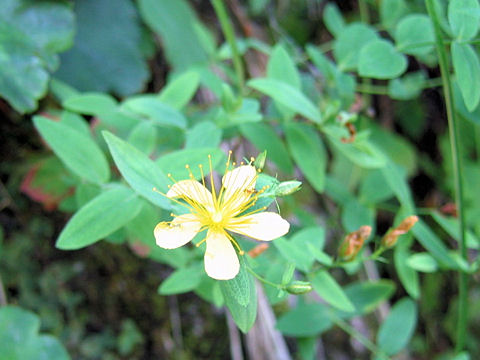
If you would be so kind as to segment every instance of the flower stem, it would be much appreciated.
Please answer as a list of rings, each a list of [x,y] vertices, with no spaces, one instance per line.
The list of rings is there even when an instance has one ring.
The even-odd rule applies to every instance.
[[[383,360],[390,359],[386,354],[367,338],[357,330],[349,324],[340,318],[332,314],[331,315],[331,320],[340,328],[352,337],[359,341],[361,343],[369,350],[379,359]]]
[[[225,8],[223,0],[212,0],[212,4],[216,14],[219,20],[225,38],[229,45],[232,52],[233,62],[234,68],[236,75],[237,85],[239,89],[240,94],[243,92],[245,77],[242,61],[239,53],[232,24]]]
[[[442,39],[442,33],[439,19],[434,6],[433,0],[425,0],[428,13],[433,22],[435,34],[436,47],[443,85],[449,129],[454,176],[457,211],[460,225],[460,250],[462,258],[468,261],[465,233],[464,203],[463,200],[463,186],[461,156],[459,149],[459,135],[458,122],[455,115],[454,104],[447,52]],[[458,321],[457,325],[456,352],[460,352],[464,349],[467,330],[468,308],[468,274],[463,272],[459,272],[459,290]]]
[[[248,266],[246,266],[246,269],[255,277],[260,281],[266,284],[276,288],[280,290],[284,289],[284,286],[281,284],[277,284],[269,281],[258,274],[252,269]]]

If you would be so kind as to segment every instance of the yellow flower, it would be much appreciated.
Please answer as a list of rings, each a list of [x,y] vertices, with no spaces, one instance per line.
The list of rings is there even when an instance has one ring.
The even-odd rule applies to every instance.
[[[240,234],[259,240],[268,241],[275,239],[287,233],[289,229],[289,223],[279,215],[273,212],[262,212],[265,208],[248,211],[256,202],[259,196],[265,189],[255,191],[255,186],[258,175],[254,166],[249,164],[243,164],[237,168],[229,169],[231,151],[220,190],[216,195],[210,156],[210,181],[212,193],[206,187],[202,169],[202,183],[196,181],[190,171],[190,179],[176,182],[170,186],[166,196],[187,206],[190,212],[182,215],[173,215],[173,221],[159,223],[154,230],[157,245],[166,249],[174,249],[186,244],[193,239],[196,234],[206,229],[206,237],[197,246],[206,241],[206,250],[204,258],[205,270],[209,277],[220,280],[226,280],[234,278],[239,272],[240,264],[234,246],[243,254],[239,246],[229,232]]]

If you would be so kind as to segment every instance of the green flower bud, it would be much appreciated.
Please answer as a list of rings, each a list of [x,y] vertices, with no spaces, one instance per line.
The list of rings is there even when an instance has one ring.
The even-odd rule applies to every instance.
[[[299,190],[302,184],[302,182],[294,180],[290,181],[281,182],[275,190],[275,196],[284,196],[289,195]]]
[[[293,281],[286,287],[286,291],[291,294],[299,295],[304,294],[309,292],[313,289],[311,284],[309,282],[301,281]]]

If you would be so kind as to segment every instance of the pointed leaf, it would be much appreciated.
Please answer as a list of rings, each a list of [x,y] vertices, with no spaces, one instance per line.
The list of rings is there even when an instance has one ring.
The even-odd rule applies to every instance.
[[[74,214],[60,234],[56,243],[56,247],[63,250],[70,250],[79,249],[92,244],[106,237],[126,224],[136,216],[141,211],[142,203],[135,193],[127,187],[121,186],[117,186],[99,195],[82,207],[79,211]]]

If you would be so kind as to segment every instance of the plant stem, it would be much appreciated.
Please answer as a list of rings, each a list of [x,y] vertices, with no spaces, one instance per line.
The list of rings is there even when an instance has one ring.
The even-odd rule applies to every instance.
[[[276,288],[280,290],[284,288],[284,286],[280,284],[276,284],[266,279],[259,275],[252,269],[248,266],[246,266],[246,269],[255,277],[260,281],[266,284]]]
[[[449,133],[454,174],[456,202],[460,228],[460,250],[462,258],[468,261],[465,233],[465,225],[463,195],[463,185],[461,157],[459,149],[459,131],[454,109],[454,104],[447,52],[444,46],[442,38],[442,33],[439,20],[432,0],[425,0],[428,13],[433,22],[435,34],[436,47],[442,79],[449,129]],[[456,346],[456,353],[461,352],[464,348],[467,331],[468,309],[468,274],[460,271],[459,276],[459,295],[458,316]]]
[[[369,350],[374,354],[380,359],[385,360],[390,358],[385,355],[383,351],[378,348],[378,347],[362,334],[357,330],[349,324],[340,318],[334,315],[331,315],[331,318],[334,323],[344,331],[352,337],[353,337],[365,346]]]
[[[232,52],[233,64],[237,79],[237,84],[240,94],[243,93],[245,77],[242,61],[239,53],[232,24],[225,8],[223,0],[212,0],[212,4],[220,23],[225,38],[229,45]]]
[[[0,280],[0,306],[6,306],[8,304],[5,292],[3,283],[1,277]]]

